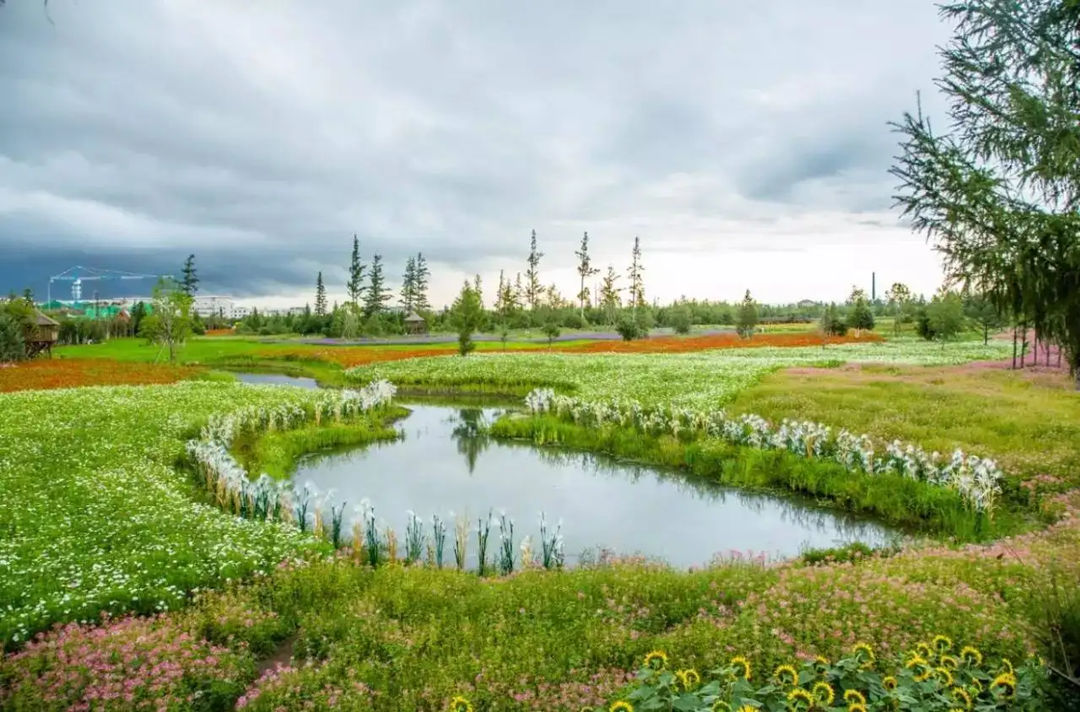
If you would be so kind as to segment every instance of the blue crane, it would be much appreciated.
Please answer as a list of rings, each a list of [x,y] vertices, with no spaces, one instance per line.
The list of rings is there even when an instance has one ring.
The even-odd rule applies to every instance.
[[[49,278],[48,289],[48,301],[51,302],[51,289],[53,282],[71,282],[72,300],[78,302],[82,297],[82,286],[84,281],[117,280],[133,280],[171,278],[173,275],[159,275],[138,273],[107,269],[101,269],[77,265]]]

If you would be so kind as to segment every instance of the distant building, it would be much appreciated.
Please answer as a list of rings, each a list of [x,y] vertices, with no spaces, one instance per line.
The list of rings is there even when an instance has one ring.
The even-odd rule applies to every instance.
[[[818,302],[808,299],[803,299],[798,302],[797,306],[801,308],[810,308],[818,306]]]
[[[414,311],[409,313],[403,320],[406,331],[411,334],[422,334],[427,332],[427,325],[426,320]]]
[[[249,308],[236,305],[233,298],[227,296],[213,295],[196,295],[193,302],[193,311],[201,317],[218,316],[227,319],[233,319],[242,318],[250,312]]]

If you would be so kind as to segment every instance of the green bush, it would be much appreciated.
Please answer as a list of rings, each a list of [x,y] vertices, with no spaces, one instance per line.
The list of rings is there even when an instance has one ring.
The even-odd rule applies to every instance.
[[[26,354],[21,325],[13,318],[6,313],[0,312],[0,363],[20,360],[24,358]]]

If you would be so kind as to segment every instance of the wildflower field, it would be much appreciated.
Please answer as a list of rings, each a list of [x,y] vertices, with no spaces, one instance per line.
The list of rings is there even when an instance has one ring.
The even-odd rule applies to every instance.
[[[535,387],[548,387],[589,400],[609,399],[614,396],[634,399],[647,404],[714,408],[729,403],[737,393],[759,381],[762,376],[782,367],[804,365],[837,365],[852,362],[916,365],[944,365],[1005,358],[1010,346],[992,341],[989,345],[969,342],[950,344],[945,348],[925,342],[888,342],[864,344],[845,344],[826,347],[770,347],[730,349],[683,354],[599,354],[579,355],[555,353],[478,354],[467,358],[425,358],[355,367],[345,374],[349,382],[360,383],[383,377],[406,389],[415,386],[422,390],[477,390],[524,395]]]
[[[1055,709],[1062,706],[1039,655],[1059,664],[1046,622],[1050,604],[1080,586],[1080,504],[1073,465],[1080,399],[1068,390],[1026,383],[1022,374],[966,375],[966,363],[1002,358],[1003,344],[886,342],[644,354],[519,353],[427,358],[364,365],[346,374],[354,392],[318,392],[211,382],[30,391],[0,395],[0,635],[8,651],[0,662],[0,709],[648,710],[653,709]],[[401,537],[374,527],[343,531],[337,514],[282,484],[292,461],[307,448],[387,437],[393,388],[379,378],[415,391],[533,393],[520,411],[492,425],[492,435],[593,449],[685,467],[688,476],[716,478],[741,486],[796,490],[889,520],[908,516],[916,536],[898,549],[837,548],[782,562],[731,556],[689,573],[642,560],[610,558],[572,569],[517,565],[509,576],[433,565],[441,523],[422,523]],[[983,417],[958,418],[952,399],[970,409],[996,398]]]
[[[65,388],[100,385],[137,385],[170,383],[197,377],[204,370],[196,367],[146,363],[131,364],[95,359],[62,359],[50,360],[40,359],[13,364],[0,364],[0,392]]]

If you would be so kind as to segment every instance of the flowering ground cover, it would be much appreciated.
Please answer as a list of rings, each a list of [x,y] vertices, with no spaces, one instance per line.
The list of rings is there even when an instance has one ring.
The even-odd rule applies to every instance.
[[[1009,347],[1004,344],[959,343],[942,346],[921,342],[887,342],[816,347],[769,347],[705,351],[683,354],[583,354],[543,353],[475,354],[465,358],[424,358],[367,365],[349,370],[345,377],[352,383],[363,383],[376,378],[386,378],[402,388],[417,387],[432,390],[476,389],[524,395],[534,387],[550,387],[587,399],[607,399],[614,396],[636,399],[644,403],[713,408],[729,403],[737,393],[757,382],[765,374],[785,366],[854,362],[924,365],[940,365],[1003,358]]]
[[[109,360],[91,359],[40,359],[14,364],[0,364],[0,392],[9,392],[25,390],[37,390],[102,385],[134,385],[170,383],[195,377],[204,370],[197,367],[146,363],[120,363]]]
[[[101,612],[155,612],[180,606],[191,590],[270,570],[284,557],[323,546],[292,527],[234,517],[198,500],[189,475],[175,466],[184,456],[184,444],[212,415],[258,406],[290,410],[307,408],[324,394],[300,390],[217,383],[183,383],[170,386],[89,388],[0,394],[0,606],[0,642],[17,644],[56,621],[91,619]]]
[[[608,342],[600,341],[571,345],[559,350],[576,353],[680,353],[719,349],[813,346],[820,347],[824,344],[876,343],[884,341],[881,335],[873,332],[865,332],[858,335],[853,331],[843,336],[825,336],[814,330],[812,325],[804,325],[800,330],[756,334],[745,340],[734,332],[694,336],[671,336],[625,341]]]

